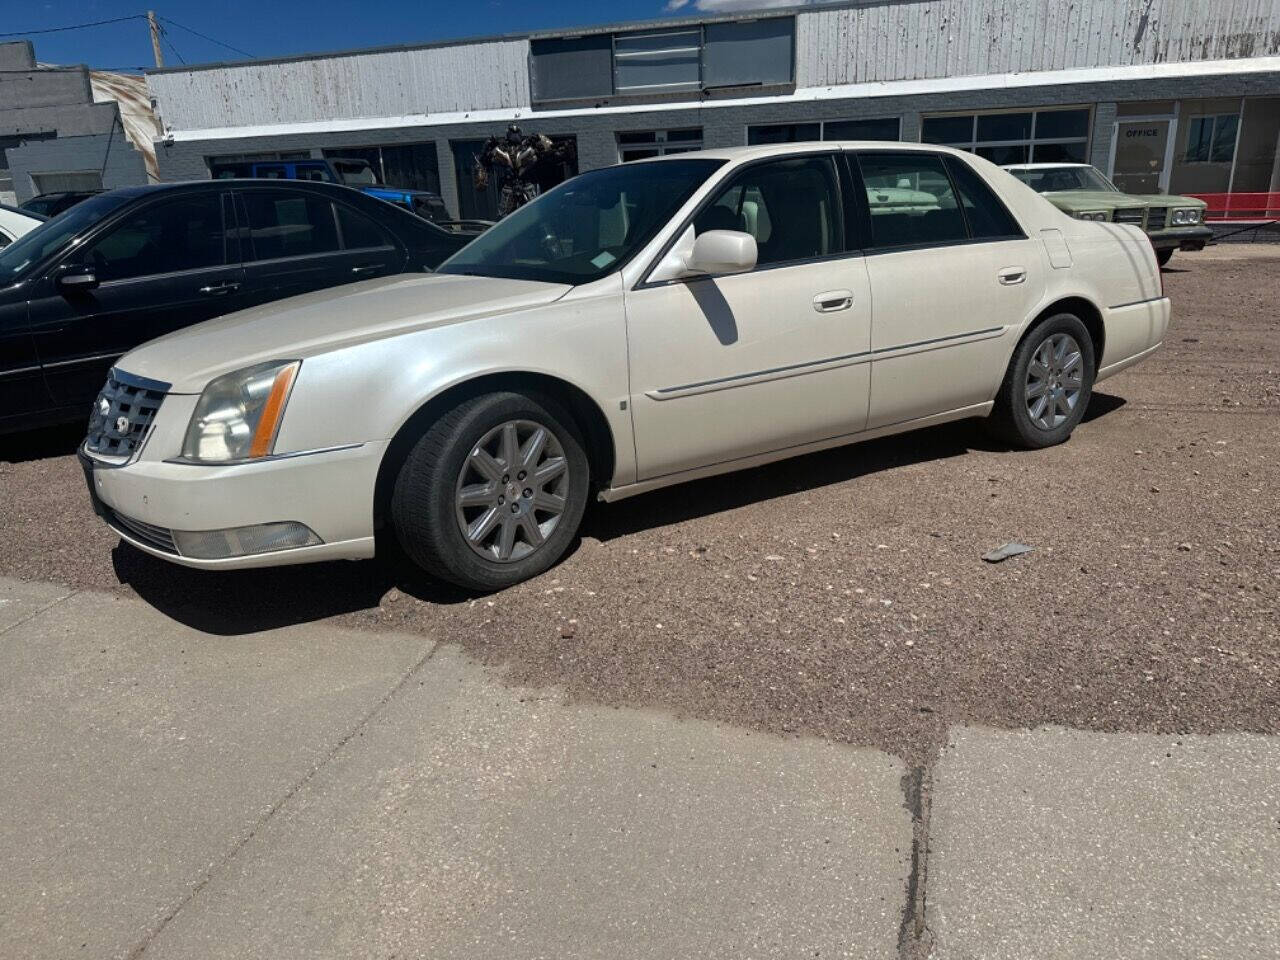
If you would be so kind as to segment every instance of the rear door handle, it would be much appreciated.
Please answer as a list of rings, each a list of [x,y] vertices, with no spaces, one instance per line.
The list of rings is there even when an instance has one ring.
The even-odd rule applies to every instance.
[[[207,296],[221,296],[240,289],[240,284],[236,282],[225,282],[217,285],[209,285],[199,288],[200,293]]]
[[[1000,270],[998,274],[999,282],[1004,285],[1014,285],[1022,283],[1026,280],[1027,274],[1026,269],[1021,267],[1008,267]]]
[[[813,299],[814,310],[821,313],[832,312],[848,309],[853,305],[853,293],[848,290],[833,290],[818,294]]]

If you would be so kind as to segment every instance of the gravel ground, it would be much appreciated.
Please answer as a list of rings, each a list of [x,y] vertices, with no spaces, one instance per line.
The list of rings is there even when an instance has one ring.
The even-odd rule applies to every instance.
[[[1280,295],[1280,259],[1222,260],[1183,254],[1165,276],[1176,314],[1165,351],[1102,386],[1084,423],[1066,445],[1034,453],[1001,450],[969,423],[864,444],[591,509],[577,550],[549,575],[491,597],[465,597],[373,562],[214,575],[178,569],[128,548],[92,517],[73,451],[80,429],[0,439],[0,518],[9,534],[0,544],[0,574],[136,593],[177,619],[220,634],[335,616],[360,629],[421,631],[458,644],[519,683],[560,687],[573,699],[663,708],[770,731],[808,733],[886,749],[924,764],[954,722],[1016,727],[1055,723],[1090,729],[1165,732],[1280,731],[1280,344],[1274,332]],[[981,554],[1011,539],[1033,545],[1036,551],[998,565],[982,563]]]

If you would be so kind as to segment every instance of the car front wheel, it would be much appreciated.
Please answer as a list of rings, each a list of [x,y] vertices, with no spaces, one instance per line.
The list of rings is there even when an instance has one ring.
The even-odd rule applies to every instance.
[[[1168,249],[1156,250],[1156,257],[1160,267],[1166,266],[1170,261],[1175,251],[1172,247]]]
[[[1047,447],[1065,441],[1083,417],[1089,403],[1096,369],[1092,341],[1080,318],[1068,313],[1053,315],[1032,329],[1016,349],[998,396],[992,422],[1002,436],[1012,444],[1032,449]]]
[[[503,392],[471,398],[436,420],[412,449],[400,471],[392,496],[391,517],[399,542],[410,558],[432,575],[470,589],[486,591],[507,587],[545,571],[563,555],[575,537],[584,512],[589,488],[589,470],[582,437],[573,419],[550,398]]]

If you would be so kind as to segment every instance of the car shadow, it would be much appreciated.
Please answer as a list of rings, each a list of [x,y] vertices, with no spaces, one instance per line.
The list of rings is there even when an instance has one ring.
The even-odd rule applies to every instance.
[[[0,462],[20,463],[74,454],[85,435],[85,424],[78,422],[0,436]]]
[[[689,482],[609,505],[591,505],[580,535],[606,541],[647,529],[670,525],[904,466],[963,455],[971,451],[1022,453],[986,430],[983,421],[971,419],[800,456],[748,470]],[[1094,393],[1082,422],[1089,423],[1125,406],[1125,399],[1108,394]]]
[[[445,606],[468,601],[477,595],[419,573],[391,538],[379,538],[377,558],[363,561],[341,561],[246,570],[206,571],[178,566],[145,553],[122,541],[112,551],[112,565],[119,582],[132,588],[142,600],[176,621],[209,634],[231,636],[282,628],[376,608],[391,589],[430,604]]]
[[[214,573],[175,566],[121,542],[112,552],[113,569],[119,582],[132,588],[140,598],[176,621],[210,634],[228,636],[264,631],[377,608],[392,588],[428,604],[447,606],[466,602],[480,595],[434,579],[416,570],[390,534],[381,534],[375,560],[345,561]],[[967,420],[807,455],[725,476],[703,479],[612,504],[592,503],[568,554],[576,552],[584,537],[605,541],[912,464],[958,456],[973,451],[1016,452],[991,436],[980,421]],[[1124,406],[1123,398],[1094,393],[1084,422],[1094,421]]]

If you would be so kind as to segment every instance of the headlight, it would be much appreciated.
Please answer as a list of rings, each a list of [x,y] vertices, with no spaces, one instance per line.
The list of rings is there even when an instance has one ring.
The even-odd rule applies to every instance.
[[[183,457],[189,460],[207,462],[231,462],[263,457],[271,453],[289,394],[302,361],[272,361],[228,374],[211,381],[201,395],[189,425],[183,447]]]
[[[1172,222],[1176,225],[1188,225],[1200,222],[1202,214],[1201,210],[1196,208],[1174,210]]]
[[[1078,219],[1090,221],[1104,221],[1108,219],[1107,213],[1103,212],[1081,212],[1076,215]]]

